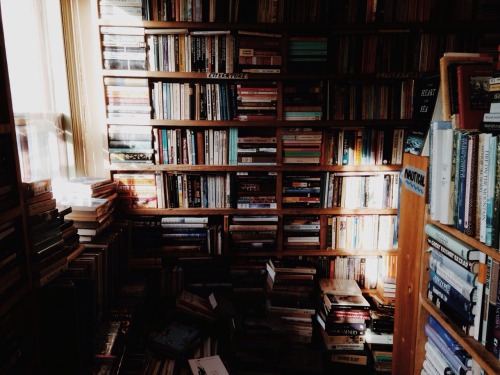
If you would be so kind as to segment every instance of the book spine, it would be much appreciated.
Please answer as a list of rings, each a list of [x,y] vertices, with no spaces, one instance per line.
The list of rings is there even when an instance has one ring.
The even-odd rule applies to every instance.
[[[427,297],[437,306],[441,309],[445,304],[448,310],[452,310],[466,322],[471,325],[474,324],[474,315],[466,312],[460,307],[453,303],[454,302],[451,298],[443,299],[439,295],[435,293],[429,288],[427,292]]]
[[[468,260],[478,260],[480,251],[468,245],[462,241],[453,236],[449,234],[443,230],[432,224],[425,224],[425,233],[447,248],[454,252],[459,256]]]
[[[433,248],[431,249],[437,250],[439,253],[453,261],[458,265],[468,271],[473,273],[477,273],[479,264],[477,261],[470,261],[457,255],[456,253],[450,250],[435,240],[431,237],[428,237],[427,240],[428,244]]]
[[[459,264],[449,258],[445,257],[434,249],[431,248],[431,254],[429,260],[429,264],[431,269],[435,271],[439,274],[439,268],[445,268],[458,277],[462,281],[464,281],[470,285],[475,286],[477,282],[477,273],[473,273],[460,266]]]

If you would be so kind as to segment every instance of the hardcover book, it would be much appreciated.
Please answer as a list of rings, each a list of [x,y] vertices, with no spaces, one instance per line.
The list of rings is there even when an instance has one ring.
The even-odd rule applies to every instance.
[[[478,129],[485,113],[489,111],[490,104],[489,89],[489,80],[494,70],[493,65],[468,64],[458,66],[457,70],[458,110],[458,122],[456,122],[456,128],[465,129]]]

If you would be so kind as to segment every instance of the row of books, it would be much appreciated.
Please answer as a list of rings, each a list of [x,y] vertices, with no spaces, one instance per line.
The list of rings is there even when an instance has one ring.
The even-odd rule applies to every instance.
[[[205,255],[214,255],[221,254],[222,250],[222,224],[213,221],[206,217],[196,217],[192,216],[178,217],[157,217],[142,216],[136,217],[132,220],[132,241],[131,246],[134,252],[134,256],[141,257],[160,256],[164,254],[184,255],[188,254]]]
[[[240,81],[234,76],[234,81],[209,83],[201,82],[169,82],[164,80],[152,82],[149,88],[148,78],[116,77],[105,77],[108,118],[132,117],[138,119],[217,120],[251,121],[260,120],[277,120],[277,105],[280,95],[276,82]],[[405,81],[372,83],[360,82],[333,82],[325,81],[320,85],[310,85],[309,91],[322,91],[304,93],[303,85],[296,82],[288,82],[283,95],[283,119],[287,121],[301,120],[310,121],[330,119],[335,120],[402,119],[422,118],[418,80],[410,79]],[[301,92],[302,101],[297,100],[292,92]],[[332,109],[326,112],[322,108],[331,103],[335,103],[328,106]],[[430,118],[430,114],[426,111],[424,115]]]
[[[498,318],[499,309],[498,288],[499,269],[497,261],[436,226],[428,223],[425,227],[431,252],[429,261],[430,277],[427,292],[428,298],[441,310],[446,314],[453,323],[467,335],[471,336],[486,347],[488,351],[498,355],[498,339],[494,323]]]
[[[365,129],[355,130],[343,129],[333,129],[325,133],[326,143],[326,149],[325,151],[326,163],[330,165],[371,165],[394,164],[401,164],[403,152],[408,152],[408,135],[405,129]]]
[[[333,249],[343,249],[358,250],[377,249],[384,250],[397,248],[397,219],[396,215],[341,215],[337,216],[328,216],[328,220],[327,247]]]
[[[179,1],[169,0],[129,0],[125,1],[113,0],[100,0],[99,5],[101,18],[121,19],[125,18],[160,21],[215,22],[286,23],[306,23],[329,22],[342,23],[401,22],[421,22],[436,19],[443,19],[452,12],[454,19],[469,20],[474,13],[474,2],[459,1],[451,6],[439,5],[435,7],[430,7],[427,1],[416,2],[409,5],[392,1],[374,4],[364,1],[345,1],[332,3],[326,0],[312,0],[310,6],[311,12],[305,12],[303,2],[286,0],[260,0],[251,2],[222,0],[198,0],[194,1],[186,0]],[[485,10],[479,8],[478,17],[487,17]]]
[[[230,34],[229,30],[191,31],[187,29],[144,29],[145,37],[148,50],[147,68],[144,70],[153,71],[182,72],[232,73],[233,73],[236,60],[233,55],[235,50],[235,40],[234,36]],[[113,34],[103,34],[103,38],[107,35]],[[144,43],[144,37],[142,37],[142,43]]]
[[[467,352],[446,330],[434,317],[430,316],[425,326],[425,333],[427,337],[427,341],[425,344],[425,358],[423,364],[423,369],[426,373],[431,374],[436,372],[440,373],[443,371],[452,371],[455,373],[469,373],[472,371],[477,371],[480,367],[472,357]]]
[[[118,200],[123,207],[134,208],[187,208],[191,207],[210,208],[278,208],[276,171],[261,173],[253,171],[228,172],[224,173],[194,172],[158,172],[148,173],[114,173],[113,180],[117,185]],[[298,174],[291,172],[283,174],[283,181],[281,207],[286,208],[320,208],[343,207],[352,209],[365,208],[381,209],[386,208],[397,208],[398,200],[398,175],[394,173],[327,173],[310,172]]]
[[[248,134],[248,130],[232,127],[220,130],[212,128],[201,130],[190,128],[160,128],[144,125],[108,125],[108,150],[111,163],[183,164],[188,165],[277,165],[277,137],[275,131],[264,131],[257,136]],[[323,162],[327,165],[362,165],[401,164],[403,152],[407,151],[406,132],[402,129],[373,131],[369,130],[351,131],[353,130],[311,131],[304,129],[286,128],[282,134],[283,164],[319,164]]]

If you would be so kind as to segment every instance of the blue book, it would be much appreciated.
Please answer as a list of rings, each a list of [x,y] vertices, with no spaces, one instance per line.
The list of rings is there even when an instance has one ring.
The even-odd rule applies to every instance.
[[[463,368],[470,367],[472,363],[472,358],[463,348],[456,350],[452,349],[431,326],[427,323],[424,328],[427,336],[429,340],[433,342],[437,348],[441,351],[449,362],[453,363],[453,367],[458,368]]]
[[[460,278],[460,279],[473,286],[475,286],[477,282],[478,273],[473,273],[467,270],[454,261],[440,253],[438,250],[431,248],[431,252],[429,260],[429,265],[432,270],[440,274],[440,267],[444,267]]]
[[[460,317],[466,322],[471,325],[475,324],[474,323],[474,315],[467,312],[451,298],[444,293],[435,293],[436,289],[430,289],[430,287],[427,291],[427,297],[441,310],[445,311],[445,306],[447,311],[453,311],[456,315]]]
[[[460,291],[455,288],[449,283],[435,272],[431,270],[430,273],[430,280],[443,290],[446,294],[455,299],[459,300],[461,296],[465,298],[471,302],[477,302],[477,288],[473,288],[471,292],[467,294]]]
[[[430,290],[437,295],[447,302],[452,301],[449,303],[460,309],[465,313],[470,314],[474,314],[476,311],[476,303],[471,301],[470,301],[461,295],[456,295],[454,299],[451,295],[447,293],[440,287],[432,281],[428,281],[428,290]]]
[[[463,348],[436,319],[436,318],[431,315],[429,315],[428,319],[428,323],[431,328],[435,331],[446,344],[446,345],[454,351],[457,351],[464,350]]]

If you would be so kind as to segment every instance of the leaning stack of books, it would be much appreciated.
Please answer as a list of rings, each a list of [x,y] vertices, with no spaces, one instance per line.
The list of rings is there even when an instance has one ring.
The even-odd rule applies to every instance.
[[[473,364],[472,358],[464,349],[445,329],[433,316],[429,316],[428,321],[425,326],[425,332],[427,336],[427,341],[425,345],[425,359],[423,363],[423,367],[429,374],[434,373],[443,373],[452,372],[456,374],[467,374],[472,373],[471,368]]]
[[[316,315],[328,363],[334,368],[352,367],[358,371],[362,369],[368,369],[369,359],[369,352],[365,349],[367,324],[370,319],[370,304],[363,295],[361,290],[354,279],[319,279],[318,302],[318,311]]]
[[[71,221],[78,230],[80,241],[86,243],[91,242],[108,227],[113,221],[113,215],[118,197],[117,190],[117,183],[108,177],[102,177],[84,176],[71,179],[63,185],[63,190],[64,196],[61,200],[60,207],[66,206],[71,207],[71,211],[66,214],[64,218],[67,221]]]
[[[67,269],[68,265],[67,261],[68,247],[64,246],[64,242],[61,231],[61,221],[59,215],[59,211],[56,206],[57,202],[53,196],[51,179],[42,179],[42,180],[23,182],[23,190],[26,206],[28,226],[28,232],[32,262],[33,279],[35,284],[40,287],[48,283]]]
[[[372,358],[374,370],[375,374],[390,374],[392,369],[393,336],[394,330],[394,317],[395,309],[394,305],[386,305],[379,300],[376,295],[372,295],[369,324],[366,331],[366,342]]]
[[[486,280],[486,255],[473,247],[466,244],[433,224],[426,224],[425,229],[430,247],[430,256],[429,260],[430,278],[427,291],[428,298],[460,328],[466,334],[472,336],[477,340],[482,340],[482,309],[484,294],[484,284]]]
[[[282,330],[286,338],[290,341],[303,344],[311,343],[313,330],[313,317],[316,312],[314,298],[314,287],[316,271],[316,267],[305,261],[298,261],[269,259],[266,267],[268,272],[266,288],[267,307],[268,317],[277,322],[278,330]]]

